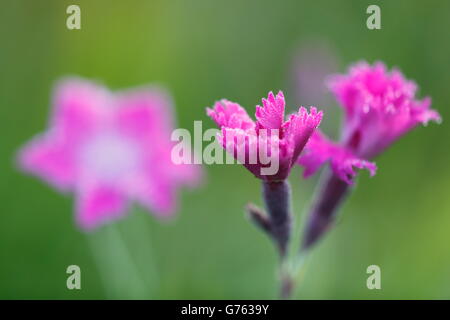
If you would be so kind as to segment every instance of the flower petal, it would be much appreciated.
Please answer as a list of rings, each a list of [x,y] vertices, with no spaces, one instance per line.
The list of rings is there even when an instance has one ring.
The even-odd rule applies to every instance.
[[[255,125],[254,121],[251,119],[243,107],[236,103],[224,99],[215,104],[213,109],[207,107],[207,115],[213,120],[214,120],[219,127],[226,127],[247,130],[253,128]]]
[[[293,150],[292,159],[292,163],[296,162],[298,157],[302,151],[311,136],[317,127],[319,126],[323,116],[323,112],[318,110],[314,107],[310,107],[310,112],[308,113],[307,109],[303,107],[300,107],[297,113],[290,116],[289,120],[284,124],[284,139],[286,139],[288,144],[292,146]]]
[[[117,111],[114,115],[114,120],[119,129],[122,133],[130,136],[136,139],[147,139],[152,138],[152,140],[157,141],[156,136],[162,136],[165,140],[170,141],[170,135],[173,127],[172,118],[172,103],[170,97],[161,89],[154,87],[138,89],[123,92],[116,95],[116,99]]]
[[[346,149],[331,142],[320,132],[316,131],[312,136],[305,148],[305,152],[298,158],[298,163],[304,167],[305,167],[304,175],[305,179],[315,173],[325,162],[330,161],[330,164],[333,171],[339,178],[349,184],[353,184],[353,180],[357,173],[353,168],[367,169],[372,177],[376,172],[377,167],[374,163],[358,158]]]
[[[106,88],[85,80],[71,78],[62,81],[57,85],[53,101],[54,109],[51,124],[55,134],[72,146],[79,144],[81,139],[88,137],[93,131],[101,129],[108,120],[108,116],[113,110],[113,100],[111,95]]]
[[[19,151],[18,158],[19,165],[22,169],[39,177],[62,191],[67,191],[74,185],[77,169],[72,157],[70,149],[68,149],[66,145],[56,140],[49,133],[35,138],[27,144]]]
[[[255,114],[257,121],[257,127],[267,129],[281,129],[284,120],[285,104],[285,100],[282,91],[279,91],[276,98],[272,92],[269,93],[267,99],[262,98],[263,107],[259,106],[260,105],[256,106],[256,110]]]
[[[87,185],[84,185],[77,194],[77,214],[76,219],[80,227],[86,230],[90,230],[103,224],[119,218],[126,214],[127,205],[126,198],[121,190],[114,186],[103,184],[96,182],[91,182]]]
[[[160,218],[167,218],[173,216],[177,208],[176,202],[177,198],[177,190],[175,181],[165,180],[156,174],[147,173],[140,182],[141,183],[135,185],[133,197],[153,214]]]

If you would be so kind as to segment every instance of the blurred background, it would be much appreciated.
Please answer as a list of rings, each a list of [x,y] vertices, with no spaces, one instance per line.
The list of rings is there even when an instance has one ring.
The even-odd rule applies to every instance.
[[[362,173],[355,191],[345,204],[338,225],[320,244],[312,255],[295,297],[301,299],[450,299],[450,167],[449,130],[445,122],[449,118],[450,84],[450,0],[393,0],[303,1],[237,1],[184,0],[110,1],[105,0],[37,1],[2,0],[0,14],[0,195],[0,298],[7,299],[129,299],[271,299],[277,297],[276,267],[277,255],[269,240],[246,220],[242,209],[249,200],[261,206],[260,183],[241,166],[205,166],[206,180],[200,189],[181,192],[179,213],[173,221],[161,222],[137,205],[125,219],[90,233],[81,232],[74,224],[72,195],[62,195],[38,179],[18,172],[14,161],[17,148],[47,126],[52,86],[64,75],[76,75],[100,81],[114,90],[154,82],[167,86],[174,96],[179,127],[193,129],[193,120],[202,120],[204,129],[215,126],[205,115],[205,107],[222,98],[238,101],[251,112],[269,90],[284,90],[290,110],[301,104],[315,104],[327,112],[322,129],[333,137],[337,136],[341,113],[321,84],[323,75],[334,71],[344,72],[350,63],[363,59],[369,61],[382,60],[390,67],[397,66],[420,86],[419,96],[429,95],[444,120],[443,124],[417,128],[377,159],[379,171],[373,179]],[[290,176],[294,198],[293,208],[299,225],[309,204],[317,177],[303,181],[299,167]],[[66,267],[71,264],[80,265],[82,290],[66,289]],[[67,30],[66,7],[75,3],[81,7],[81,30]],[[371,3],[381,6],[381,30],[368,30],[366,9]],[[368,290],[366,268],[373,263],[381,267],[381,290]]]

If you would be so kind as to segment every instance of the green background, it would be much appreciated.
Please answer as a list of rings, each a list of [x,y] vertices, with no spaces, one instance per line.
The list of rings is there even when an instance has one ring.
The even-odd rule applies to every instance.
[[[206,180],[200,189],[181,192],[179,213],[175,220],[162,223],[137,206],[125,219],[86,235],[73,224],[73,197],[60,194],[39,180],[17,171],[14,160],[17,149],[35,134],[46,129],[52,86],[64,75],[75,75],[98,80],[115,89],[156,82],[164,85],[174,94],[178,126],[192,129],[194,120],[204,120],[204,127],[215,127],[205,115],[204,108],[223,97],[239,102],[250,111],[269,90],[284,90],[291,111],[297,104],[295,86],[291,81],[292,63],[298,50],[318,41],[328,47],[337,60],[341,72],[351,63],[360,59],[385,61],[389,67],[397,66],[420,86],[420,95],[433,97],[433,106],[444,117],[444,123],[414,130],[376,160],[380,170],[373,179],[362,173],[355,191],[345,204],[339,224],[314,251],[295,297],[329,299],[450,298],[450,169],[449,132],[445,121],[449,118],[450,84],[450,1],[371,0],[333,1],[264,1],[200,1],[108,1],[104,0],[42,1],[2,0],[0,14],[0,298],[15,299],[147,298],[152,299],[210,298],[215,299],[252,298],[271,299],[276,297],[276,253],[269,241],[244,218],[243,207],[249,200],[261,206],[259,182],[240,166],[205,166]],[[298,222],[304,217],[318,177],[303,181],[300,168],[295,168],[290,177],[294,196],[293,208]],[[72,264],[80,265],[82,274],[82,291],[66,289],[66,267]],[[380,4],[382,30],[366,29],[366,7],[371,4]],[[72,3],[81,7],[82,30],[67,30],[66,9]],[[381,267],[382,290],[368,290],[366,268],[373,263]],[[322,126],[331,135],[340,121],[335,102],[320,107],[330,114]]]

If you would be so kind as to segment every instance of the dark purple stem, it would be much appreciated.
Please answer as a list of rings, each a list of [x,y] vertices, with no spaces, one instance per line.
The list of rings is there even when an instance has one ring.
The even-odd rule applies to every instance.
[[[262,193],[267,213],[252,204],[247,205],[247,212],[252,222],[268,235],[273,240],[277,247],[281,259],[280,264],[280,282],[281,280],[280,297],[284,300],[291,296],[294,283],[290,275],[286,270],[285,264],[286,260],[292,225],[292,221],[290,207],[290,187],[287,181],[263,181]]]
[[[291,224],[290,200],[290,188],[287,181],[263,181],[263,197],[267,213],[252,204],[247,205],[247,212],[253,223],[270,236],[277,246],[282,260],[286,256],[288,244],[290,238],[292,223]]]
[[[280,255],[283,258],[286,254],[291,232],[291,224],[290,201],[290,187],[287,181],[274,181],[276,182],[263,181],[263,196],[270,223],[270,231],[273,238],[276,242],[279,249]]]
[[[314,246],[320,240],[333,224],[337,215],[339,207],[342,202],[351,189],[349,185],[340,179],[331,172],[328,172],[321,184],[313,207],[309,215],[304,234],[301,250],[304,251],[308,250]]]

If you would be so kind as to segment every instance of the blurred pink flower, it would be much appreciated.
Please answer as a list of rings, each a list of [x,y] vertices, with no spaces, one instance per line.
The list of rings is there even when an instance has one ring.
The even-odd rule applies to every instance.
[[[275,96],[271,91],[266,99],[262,99],[263,106],[256,106],[256,122],[253,121],[239,104],[224,100],[216,103],[213,109],[207,108],[207,114],[221,127],[221,132],[218,136],[219,143],[259,179],[271,181],[278,181],[286,179],[309,138],[320,123],[322,118],[322,112],[311,106],[309,114],[306,108],[300,107],[297,113],[290,115],[287,121],[284,120],[285,112],[285,99],[281,91]],[[262,170],[269,167],[268,160],[276,158],[278,162],[278,167],[275,173],[264,174]]]
[[[26,171],[39,177],[61,191],[75,193],[76,201],[76,220],[83,229],[91,229],[106,222],[124,216],[131,200],[135,200],[160,217],[170,216],[176,208],[176,193],[179,186],[183,184],[194,185],[200,179],[200,169],[194,166],[173,164],[171,157],[172,143],[170,139],[173,124],[170,98],[162,90],[154,88],[143,88],[113,94],[102,86],[80,79],[69,79],[61,82],[56,88],[53,103],[53,108],[48,130],[36,137],[24,146],[19,153],[19,165]]]
[[[417,87],[415,83],[404,78],[400,71],[395,70],[388,72],[384,64],[379,61],[372,66],[365,62],[360,62],[351,67],[347,75],[333,75],[328,82],[328,86],[344,109],[345,117],[342,135],[342,142],[338,145],[333,144],[322,136],[318,136],[306,147],[307,151],[299,160],[300,164],[306,167],[305,176],[317,171],[324,158],[329,158],[321,154],[330,147],[335,149],[335,153],[339,156],[332,156],[332,170],[344,181],[351,182],[351,178],[356,174],[352,169],[344,173],[340,168],[349,166],[348,158],[340,156],[344,153],[361,159],[354,159],[349,163],[356,167],[369,169],[373,175],[375,166],[362,159],[372,159],[383,151],[401,136],[411,130],[419,124],[426,124],[431,120],[440,122],[440,115],[434,110],[430,109],[431,99],[427,97],[422,100],[416,100],[415,96]]]

